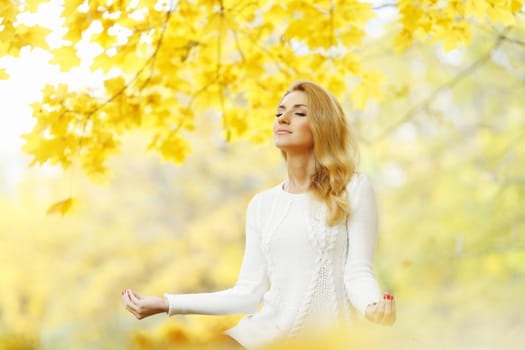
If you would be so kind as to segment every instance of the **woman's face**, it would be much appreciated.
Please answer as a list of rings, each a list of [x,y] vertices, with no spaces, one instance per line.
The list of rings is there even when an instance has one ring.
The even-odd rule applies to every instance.
[[[276,146],[283,151],[290,152],[311,152],[313,149],[313,136],[309,125],[309,121],[307,101],[307,97],[305,93],[301,91],[293,91],[284,97],[277,109],[276,118],[273,124],[274,142]]]

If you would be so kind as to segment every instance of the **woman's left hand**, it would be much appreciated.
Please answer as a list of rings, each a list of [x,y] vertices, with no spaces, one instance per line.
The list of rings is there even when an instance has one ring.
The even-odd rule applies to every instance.
[[[365,317],[372,322],[390,326],[393,325],[396,319],[396,308],[394,298],[390,293],[384,293],[383,300],[376,303],[369,304],[365,311]]]
[[[169,307],[166,301],[162,297],[152,296],[143,296],[129,289],[122,290],[122,298],[127,310],[131,312],[137,319],[142,319],[149,316],[159,313],[168,311]]]

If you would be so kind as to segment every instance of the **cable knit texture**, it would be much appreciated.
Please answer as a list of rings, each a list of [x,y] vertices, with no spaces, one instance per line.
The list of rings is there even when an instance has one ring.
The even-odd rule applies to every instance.
[[[327,211],[325,205],[312,197],[309,193],[293,194],[283,190],[283,183],[256,195],[250,202],[247,210],[245,252],[237,283],[230,289],[209,293],[183,294],[164,294],[169,303],[169,315],[180,314],[248,314],[237,325],[225,332],[247,348],[255,348],[278,340],[296,337],[303,333],[328,329],[346,322],[350,325],[352,317],[349,302],[363,315],[368,304],[380,300],[380,290],[373,273],[373,260],[377,238],[377,211],[374,191],[366,174],[355,173],[346,187],[353,214],[350,219],[338,225],[330,227],[326,225]]]

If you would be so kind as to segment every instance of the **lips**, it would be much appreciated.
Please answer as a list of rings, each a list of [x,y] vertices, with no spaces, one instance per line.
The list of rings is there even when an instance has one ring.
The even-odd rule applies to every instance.
[[[279,129],[274,132],[277,134],[281,134],[285,133],[287,134],[291,134],[291,131],[283,129]]]

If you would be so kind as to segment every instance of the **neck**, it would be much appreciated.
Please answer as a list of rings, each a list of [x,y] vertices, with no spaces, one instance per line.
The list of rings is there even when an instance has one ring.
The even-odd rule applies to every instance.
[[[291,193],[299,193],[306,192],[310,186],[312,177],[315,173],[315,159],[313,154],[297,154],[293,155],[288,152],[286,164],[287,164],[288,181],[285,185],[285,190]]]

